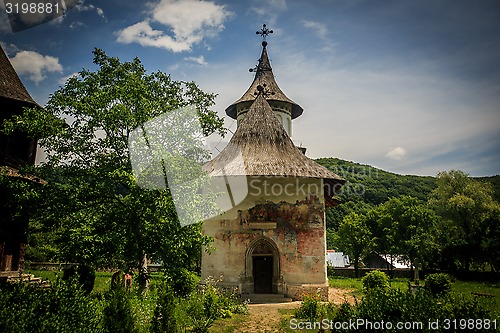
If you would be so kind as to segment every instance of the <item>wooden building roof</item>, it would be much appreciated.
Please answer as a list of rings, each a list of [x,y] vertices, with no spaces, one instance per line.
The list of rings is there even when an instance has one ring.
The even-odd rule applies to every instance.
[[[334,184],[339,183],[343,184],[345,180],[307,157],[296,147],[276,117],[264,95],[261,91],[255,99],[248,112],[241,121],[231,140],[222,152],[211,161],[204,165],[204,169],[212,176],[241,176],[245,175],[258,176],[286,176],[328,179]]]
[[[268,42],[262,42],[263,47],[262,52],[256,71],[254,79],[251,85],[241,98],[232,104],[225,110],[227,115],[236,120],[237,115],[236,106],[241,103],[255,100],[254,93],[259,85],[265,87],[274,94],[265,97],[270,101],[281,101],[289,103],[292,105],[291,118],[294,119],[303,113],[303,109],[296,103],[287,97],[281,90],[275,80],[268,56],[266,47]]]
[[[10,61],[4,51],[0,45],[0,98],[4,98],[30,104],[33,106],[39,106],[32,98],[22,83],[14,69]]]

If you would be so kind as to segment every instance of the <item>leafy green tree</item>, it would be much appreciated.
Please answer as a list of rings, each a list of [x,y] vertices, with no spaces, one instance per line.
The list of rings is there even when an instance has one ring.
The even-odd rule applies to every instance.
[[[210,241],[202,235],[200,223],[182,228],[179,224],[169,188],[161,190],[146,190],[137,186],[132,171],[129,155],[128,141],[131,132],[151,119],[181,107],[192,105],[196,107],[205,135],[217,131],[224,135],[223,122],[210,108],[214,103],[215,95],[203,92],[194,82],[175,81],[160,71],[148,74],[138,58],[130,62],[123,62],[99,49],[95,49],[93,62],[99,67],[94,72],[84,69],[76,76],[69,79],[64,86],[52,94],[44,110],[26,109],[23,114],[4,122],[4,132],[9,133],[15,130],[21,130],[37,140],[46,153],[46,162],[29,171],[45,180],[47,184],[37,189],[40,200],[31,213],[36,221],[58,231],[59,239],[59,250],[58,259],[76,261],[98,267],[116,267],[126,270],[138,268],[145,286],[148,280],[144,267],[146,255],[153,259],[161,260],[167,269],[183,267],[190,269],[196,266],[202,246]]]
[[[418,279],[418,271],[420,264],[424,262],[427,256],[432,252],[435,247],[434,232],[438,219],[433,210],[428,207],[427,205],[416,198],[404,196],[400,198],[394,198],[385,203],[384,205],[393,223],[394,233],[393,244],[398,254],[402,255],[405,260],[409,262],[412,270],[415,266],[415,278]]]
[[[395,256],[400,256],[404,260],[410,263],[411,269],[416,268],[415,274],[418,278],[418,271],[419,267],[432,252],[435,247],[434,230],[437,223],[437,217],[432,209],[423,202],[413,197],[403,196],[398,198],[392,198],[388,201],[376,207],[367,214],[367,224],[375,237],[376,249],[378,253],[385,255],[388,262],[388,268],[392,273],[392,267],[389,263]]]
[[[393,277],[393,268],[392,264],[393,260],[398,253],[398,250],[396,242],[396,228],[394,228],[394,223],[393,218],[389,213],[384,205],[382,204],[375,207],[366,214],[366,223],[374,238],[374,250],[381,255],[385,257],[387,264],[387,269],[391,278]]]
[[[359,271],[360,259],[371,251],[374,245],[374,240],[369,228],[367,226],[365,222],[366,219],[364,215],[359,215],[353,212],[346,216],[345,216],[340,225],[336,236],[335,243],[338,249],[345,251],[354,261],[355,275],[357,278],[359,275]]]
[[[443,219],[443,225],[441,229],[442,253],[454,262],[447,264],[452,267],[456,265],[458,269],[468,272],[474,262],[480,264],[489,259],[493,267],[498,267],[491,258],[493,256],[497,258],[500,254],[498,243],[499,204],[493,200],[493,190],[490,183],[476,181],[460,170],[453,170],[439,173],[437,177],[438,187],[433,191],[429,201]]]

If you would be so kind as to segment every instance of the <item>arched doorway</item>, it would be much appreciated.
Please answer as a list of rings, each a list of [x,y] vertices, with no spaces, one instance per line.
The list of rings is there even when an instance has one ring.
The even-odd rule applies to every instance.
[[[262,237],[251,243],[248,249],[246,259],[246,274],[254,288],[249,292],[258,293],[276,293],[278,290],[277,282],[279,279],[279,255],[277,247],[272,240]]]

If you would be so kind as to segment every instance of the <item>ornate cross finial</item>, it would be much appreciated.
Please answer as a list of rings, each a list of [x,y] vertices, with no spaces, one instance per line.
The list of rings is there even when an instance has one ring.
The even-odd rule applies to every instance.
[[[273,33],[273,30],[269,30],[266,26],[266,24],[263,24],[263,26],[260,31],[257,31],[256,34],[261,35],[263,38],[263,44],[266,40],[266,38],[268,35]]]

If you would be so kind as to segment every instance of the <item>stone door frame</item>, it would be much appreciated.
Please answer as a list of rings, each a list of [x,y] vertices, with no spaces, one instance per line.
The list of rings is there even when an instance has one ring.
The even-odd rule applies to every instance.
[[[242,293],[254,293],[253,263],[254,251],[258,246],[262,244],[268,247],[271,251],[272,256],[273,260],[273,270],[272,293],[277,293],[282,292],[282,282],[280,268],[280,256],[278,248],[273,240],[265,236],[261,236],[250,243],[247,249],[245,257],[245,274],[244,278],[242,282]]]

